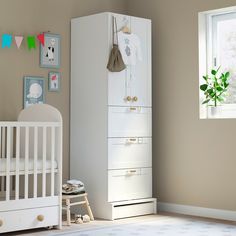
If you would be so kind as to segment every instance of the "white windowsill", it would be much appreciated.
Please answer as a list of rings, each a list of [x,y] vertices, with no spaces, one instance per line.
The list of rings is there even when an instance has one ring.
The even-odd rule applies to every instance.
[[[203,119],[232,119],[236,118],[236,104],[226,104],[222,105],[218,105],[216,109],[209,106],[207,107],[203,107],[202,105],[202,112],[203,112],[200,118]]]

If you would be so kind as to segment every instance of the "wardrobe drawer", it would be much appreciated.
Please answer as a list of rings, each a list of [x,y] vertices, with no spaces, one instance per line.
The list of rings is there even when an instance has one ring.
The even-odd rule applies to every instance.
[[[148,198],[152,196],[152,168],[131,168],[133,169],[117,170],[109,170],[108,173],[108,201],[110,202],[128,200],[144,198]]]
[[[146,138],[141,137],[137,138],[109,138],[108,141],[108,169],[115,169],[130,168],[147,167],[151,167],[152,165],[152,143],[151,138]]]
[[[109,107],[108,118],[108,137],[151,137],[151,116],[152,116],[151,112],[151,108],[137,107]]]
[[[14,211],[0,212],[0,233],[7,232],[22,230],[33,228],[37,228],[50,226],[59,225],[59,208],[58,206],[54,206],[52,207],[48,207],[31,209]]]

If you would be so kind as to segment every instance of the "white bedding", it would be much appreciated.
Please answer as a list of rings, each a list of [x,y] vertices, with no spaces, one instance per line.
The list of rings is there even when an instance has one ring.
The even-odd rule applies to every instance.
[[[6,158],[0,158],[0,172],[6,172]],[[14,158],[10,158],[10,171],[16,171],[16,159]],[[25,159],[21,158],[20,157],[19,164],[19,169],[20,171],[24,171],[25,169]],[[29,158],[28,166],[28,170],[31,171],[35,170],[34,169],[34,160],[31,158]],[[43,161],[41,160],[37,160],[37,170],[38,170],[42,171],[43,167]],[[51,160],[46,160],[46,170],[50,170],[51,168]],[[54,161],[54,169],[57,169],[58,166],[56,161]]]

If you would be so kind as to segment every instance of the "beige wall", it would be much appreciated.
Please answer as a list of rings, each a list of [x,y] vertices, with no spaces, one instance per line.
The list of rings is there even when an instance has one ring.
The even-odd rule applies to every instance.
[[[208,10],[236,5],[236,0],[129,0],[129,14],[151,18],[153,23],[153,128],[154,194],[159,197],[160,201],[165,202],[231,210],[236,210],[236,190],[235,186],[236,172],[236,120],[199,120],[198,107],[198,12]]]
[[[58,108],[62,113],[64,121],[64,153],[63,174],[64,178],[68,178],[69,174],[69,109],[70,59],[70,18],[106,11],[114,11],[123,13],[126,8],[126,0],[34,0],[1,0],[0,15],[0,34],[4,33],[21,34],[36,34],[43,31],[50,31],[61,35],[61,67],[59,70],[62,76],[62,84],[60,93],[47,92],[46,97],[46,102]],[[23,76],[27,75],[47,77],[49,69],[43,69],[39,67],[39,49],[29,52],[26,48],[25,43],[23,48],[18,50],[14,47],[10,49],[0,49],[0,120],[16,120],[18,112],[22,109],[23,99]]]

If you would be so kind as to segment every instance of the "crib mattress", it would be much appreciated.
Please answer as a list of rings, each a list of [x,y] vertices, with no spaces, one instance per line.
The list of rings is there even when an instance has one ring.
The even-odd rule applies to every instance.
[[[6,172],[6,158],[0,158],[0,172]],[[16,159],[14,158],[10,158],[10,171],[12,172],[16,171]],[[24,158],[20,158],[19,161],[19,171],[24,171],[25,169],[25,160]],[[28,170],[31,171],[35,170],[34,169],[34,160],[31,158],[29,158],[28,166]],[[43,167],[43,161],[39,159],[38,161],[37,159],[37,169],[38,171],[42,171]],[[46,160],[46,170],[50,170],[51,168],[51,160]],[[56,161],[54,161],[54,169],[57,169],[58,165]]]

